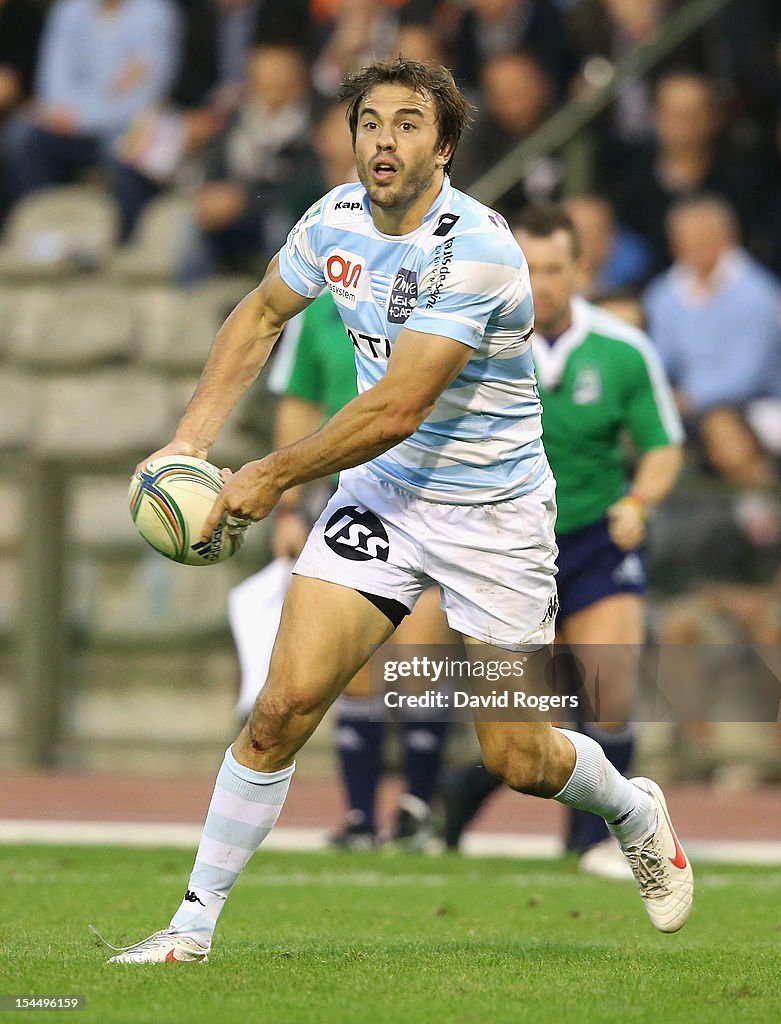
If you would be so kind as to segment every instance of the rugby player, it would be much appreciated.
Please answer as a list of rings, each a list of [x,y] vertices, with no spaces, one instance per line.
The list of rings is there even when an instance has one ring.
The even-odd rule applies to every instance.
[[[295,327],[301,328],[282,341],[276,351],[273,379],[276,390],[283,392],[277,413],[274,443],[279,449],[309,435],[357,394],[354,352],[330,292],[326,291],[307,308]],[[355,851],[373,850],[379,842],[375,813],[378,790],[382,776],[387,714],[382,694],[371,694],[367,664],[346,687],[334,705],[334,742],[348,806],[342,826],[329,837],[331,845]],[[390,831],[382,836],[404,848],[424,849],[433,835],[431,801],[437,788],[448,726],[434,710],[403,718],[398,722],[403,753],[403,792],[399,795],[396,819]],[[439,606],[439,589],[433,586],[420,597],[411,615],[403,621],[388,643],[404,645],[458,644],[460,638],[449,629]],[[300,486],[285,491],[276,509],[272,546],[275,556],[298,558],[313,524]]]
[[[218,917],[245,864],[276,822],[295,768],[294,758],[347,682],[388,637],[431,581],[439,584],[448,620],[477,660],[489,649],[524,652],[552,642],[555,618],[555,488],[541,440],[541,412],[530,351],[534,309],[522,250],[502,218],[451,186],[448,172],[469,112],[447,69],[400,58],[367,66],[343,82],[360,183],[336,187],[301,218],[260,283],[236,308],[218,333],[199,384],[172,441],[153,455],[206,455],[230,412],[260,370],[285,323],[328,286],[355,348],[359,394],[312,436],[246,465],[228,478],[204,529],[207,538],[223,519],[227,526],[268,516],[288,488],[342,470],[337,491],[312,529],[287,594],[267,680],[244,729],[224,756],[186,892],[168,927],[117,953],[111,963],[202,962],[207,958]],[[689,916],[693,885],[690,865],[672,829],[660,789],[648,779],[628,780],[615,771],[594,739],[540,721],[496,723],[475,722],[485,765],[514,789],[601,814],[609,823],[633,867],[646,909],[658,929],[675,932]]]

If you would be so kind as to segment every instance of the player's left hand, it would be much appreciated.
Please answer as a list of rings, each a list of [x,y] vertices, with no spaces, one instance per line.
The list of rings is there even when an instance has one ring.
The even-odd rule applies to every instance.
[[[608,526],[611,539],[622,550],[627,551],[634,550],[642,544],[646,537],[647,513],[645,505],[637,498],[627,495],[611,506],[608,510]]]
[[[280,499],[283,490],[273,477],[267,459],[262,459],[245,464],[237,473],[232,473],[228,470],[223,470],[224,484],[204,524],[200,540],[207,541],[226,512],[229,529],[232,523],[246,526],[246,521],[259,521],[269,515]]]

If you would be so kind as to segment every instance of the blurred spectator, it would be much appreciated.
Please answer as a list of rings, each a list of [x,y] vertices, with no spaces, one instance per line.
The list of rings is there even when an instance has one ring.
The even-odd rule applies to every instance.
[[[667,227],[675,260],[673,267],[650,284],[645,299],[650,334],[660,352],[685,414],[696,416],[721,405],[743,407],[753,399],[766,396],[781,397],[781,290],[775,277],[740,248],[737,220],[730,206],[718,197],[702,196],[679,201],[668,214]]]
[[[772,123],[773,112],[779,100],[779,53],[781,49],[781,4],[776,0],[752,0],[752,3],[728,4],[718,17],[720,36],[720,59],[738,100],[736,113],[741,122],[741,131],[745,130],[745,120],[751,121],[761,131]]]
[[[466,85],[475,87],[479,85],[481,67],[490,59],[507,53],[523,51],[534,55],[554,82],[559,93],[563,94],[575,70],[575,61],[562,15],[557,6],[549,0],[466,0],[456,37],[455,76]]]
[[[286,206],[293,214],[292,220],[282,226],[286,232],[297,217],[314,201],[338,185],[357,180],[354,153],[344,105],[333,101],[321,110],[310,132],[311,151],[305,152],[299,162],[286,190]]]
[[[181,276],[188,281],[219,271],[240,269],[249,262],[256,267],[262,257],[277,250],[297,216],[320,194],[313,190],[302,203],[300,182],[314,179],[311,168],[314,157],[308,142],[310,126],[310,96],[306,64],[302,52],[290,46],[259,45],[250,56],[246,94],[226,130],[214,140],[206,161],[206,180],[194,199],[198,238],[186,257]]]
[[[465,133],[454,164],[454,183],[459,187],[467,188],[483,174],[540,126],[550,111],[554,95],[553,83],[538,61],[530,54],[514,53],[488,58],[481,71],[482,107],[471,130]],[[558,156],[548,156],[537,161],[528,170],[522,181],[507,192],[494,204],[510,212],[529,203],[549,200],[557,196],[564,170]]]
[[[343,104],[333,103],[323,110],[314,128],[312,135],[312,144],[318,158],[318,172],[319,180],[314,190],[320,195],[342,183],[358,181],[351,135],[346,118],[346,112]]]
[[[598,297],[596,304],[618,318],[647,333],[647,325],[642,303],[639,297],[632,292],[618,292],[604,294]]]
[[[270,31],[269,21],[270,13],[280,14],[280,0],[195,0],[188,11],[180,74],[172,90],[169,104],[147,107],[132,122],[116,145],[127,191],[133,190],[139,208],[163,187],[172,184],[181,177],[188,161],[226,126],[243,93],[249,54],[258,33]],[[281,18],[276,31],[280,36],[291,33]],[[285,7],[289,9],[296,6],[286,1]]]
[[[202,107],[214,102],[220,93],[230,89],[231,97],[243,87],[250,50],[257,43],[281,43],[301,45],[306,29],[306,0],[188,0],[183,61],[178,79],[173,89],[171,98],[174,105],[186,109]]]
[[[32,90],[36,58],[43,21],[42,12],[27,0],[0,0],[0,133],[7,117],[19,104],[29,98]],[[8,204],[0,162],[0,224],[2,224]]]
[[[768,237],[766,258],[776,274],[781,276],[781,192],[777,187],[771,190],[771,198],[766,212]],[[781,108],[779,108],[775,128],[775,151],[769,165],[772,178],[776,183],[781,181]]]
[[[399,25],[395,38],[389,49],[391,57],[399,54],[423,62],[446,63],[441,36],[433,26],[412,23]]]
[[[757,219],[757,213],[762,201],[758,177],[750,166],[734,158],[719,140],[719,120],[714,89],[705,77],[691,72],[674,72],[659,79],[654,98],[655,138],[652,145],[637,147],[633,158],[628,156],[611,170],[617,213],[620,219],[639,234],[651,246],[654,269],[660,269],[668,263],[664,225],[666,212],[675,200],[704,191],[724,196],[737,210],[744,233],[750,232]]]
[[[398,29],[414,26],[430,30],[436,4],[435,0],[312,0],[310,10],[312,34],[317,55],[312,68],[312,77],[315,88],[323,96],[330,97],[337,94],[344,75],[383,55],[390,56],[399,52],[398,45],[393,42]]]
[[[652,283],[645,295],[650,334],[658,348],[676,391],[682,411],[696,423],[699,438],[710,467],[732,484],[764,488],[776,479],[775,467],[757,431],[749,425],[752,402],[763,398],[766,416],[781,418],[781,288],[778,281],[739,247],[737,221],[729,205],[714,196],[679,201],[671,210],[667,221],[675,263],[671,269]],[[756,544],[774,540],[776,526],[766,520],[763,509],[749,508],[744,525]]]
[[[647,248],[639,238],[616,222],[611,204],[604,197],[583,194],[569,197],[563,204],[575,224],[581,247],[580,267],[584,279],[581,291],[585,298],[592,300],[602,295],[627,289],[640,283],[647,277],[650,267],[650,256]]]
[[[31,95],[33,83],[37,50],[43,19],[41,11],[27,0],[0,0],[0,119]]]
[[[47,14],[40,50],[33,106],[10,121],[5,138],[5,154],[9,192],[14,200],[34,190],[67,182],[86,169],[100,164],[107,169],[122,210],[124,235],[128,233],[138,212],[135,190],[126,188],[121,170],[116,166],[113,144],[140,111],[163,98],[174,80],[179,58],[180,16],[173,0],[57,0]]]
[[[568,13],[568,26],[581,62],[580,85],[598,87],[608,80],[615,64],[636,47],[647,45],[657,37],[666,16],[680,4],[671,0],[579,0]],[[681,67],[705,69],[706,59],[701,33],[696,33],[659,62],[649,74],[626,85],[621,91],[613,107],[611,133],[624,142],[637,142],[650,138],[653,126],[651,91],[653,82],[662,74]]]

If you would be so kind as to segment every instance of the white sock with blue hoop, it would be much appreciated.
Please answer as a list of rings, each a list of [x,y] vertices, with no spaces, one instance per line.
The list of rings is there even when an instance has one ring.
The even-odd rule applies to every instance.
[[[217,777],[195,862],[182,903],[172,919],[169,927],[192,936],[204,945],[209,946],[220,913],[229,893],[249,859],[269,833],[276,822],[283,806],[296,764],[273,773],[261,773],[239,764],[229,746]]]

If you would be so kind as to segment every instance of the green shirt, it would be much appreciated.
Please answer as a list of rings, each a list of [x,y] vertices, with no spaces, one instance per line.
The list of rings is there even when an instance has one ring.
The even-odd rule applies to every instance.
[[[287,396],[294,396],[324,406],[325,419],[329,419],[357,395],[356,374],[353,346],[347,335],[330,292],[326,291],[305,310],[290,373],[282,393]]]
[[[622,436],[627,432],[640,452],[683,441],[683,430],[669,386],[656,353],[645,334],[580,298],[572,301],[573,324],[552,346],[537,333],[533,339],[533,350],[543,408],[543,441],[557,485],[557,533],[568,533],[598,521],[625,492],[628,484]]]

